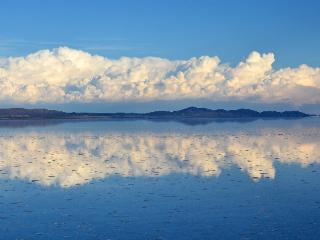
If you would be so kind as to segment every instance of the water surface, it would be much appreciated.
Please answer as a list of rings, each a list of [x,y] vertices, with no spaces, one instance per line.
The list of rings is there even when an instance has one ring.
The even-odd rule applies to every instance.
[[[33,121],[0,122],[0,239],[273,239],[320,239],[320,118],[308,118],[298,120],[264,120],[237,122],[188,123],[136,121],[89,121],[85,122]]]

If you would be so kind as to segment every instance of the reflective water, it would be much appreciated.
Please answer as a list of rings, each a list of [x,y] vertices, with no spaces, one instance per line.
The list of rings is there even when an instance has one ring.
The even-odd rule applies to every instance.
[[[0,239],[320,239],[320,118],[310,118],[297,120],[280,120],[241,122],[188,123],[136,121],[102,122],[36,122],[19,121],[0,122]]]

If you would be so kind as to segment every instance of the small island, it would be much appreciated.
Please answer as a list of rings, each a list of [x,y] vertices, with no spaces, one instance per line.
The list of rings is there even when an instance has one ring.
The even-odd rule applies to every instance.
[[[19,108],[4,108],[0,109],[0,120],[31,119],[153,119],[157,120],[194,119],[246,119],[269,118],[301,118],[315,116],[298,111],[285,111],[281,112],[275,111],[264,111],[260,112],[249,109],[242,109],[232,110],[218,109],[214,110],[206,108],[190,107],[184,109],[175,111],[156,111],[145,113],[125,113],[121,112],[117,113],[99,113],[77,112],[68,113],[68,112],[38,108],[33,109]]]

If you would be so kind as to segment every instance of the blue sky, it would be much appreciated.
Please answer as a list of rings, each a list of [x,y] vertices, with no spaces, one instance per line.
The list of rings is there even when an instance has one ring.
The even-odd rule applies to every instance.
[[[236,67],[240,61],[246,61],[250,53],[254,51],[261,53],[274,53],[275,61],[262,57],[265,62],[272,64],[272,69],[276,70],[288,67],[297,68],[302,64],[306,64],[311,67],[309,76],[314,75],[315,70],[320,64],[320,30],[320,1],[310,0],[271,0],[267,1],[247,0],[240,1],[236,0],[201,0],[197,1],[179,0],[174,1],[164,0],[160,1],[142,0],[137,1],[123,0],[112,1],[94,0],[58,0],[52,1],[30,0],[26,1],[4,0],[0,4],[0,57],[5,58],[23,56],[45,49],[52,49],[64,46],[113,59],[117,59],[123,56],[138,57],[154,56],[170,60],[186,60],[193,57],[210,56],[218,56],[223,64],[227,64],[231,67]],[[135,104],[124,101],[102,101],[104,107],[100,107],[101,104],[92,104],[96,110],[104,111],[116,109],[140,109],[141,103],[146,110],[169,107],[173,108],[188,105],[216,106],[223,102],[222,107],[253,106],[250,102],[226,99],[213,100],[205,97],[190,101],[184,99],[178,99],[180,104],[172,104],[165,99],[163,104],[159,104],[159,98],[155,99],[157,103],[153,104],[148,101],[139,101]],[[69,110],[73,109],[80,110],[84,109],[88,105],[81,102],[66,103],[46,102],[31,102],[36,106],[48,105]],[[320,87],[317,80],[311,80],[293,93],[305,91],[303,87],[308,87],[311,93],[317,94]],[[303,102],[298,108],[311,105],[311,110],[320,106],[316,100],[309,103]],[[268,102],[265,106],[277,109],[288,105],[281,102],[272,105]],[[9,100],[1,100],[0,105],[9,106],[16,103]],[[257,106],[267,103],[263,101],[258,101]],[[285,95],[281,98],[288,99]],[[22,105],[18,100],[17,105]],[[304,68],[299,72],[305,72]]]
[[[195,1],[181,0],[171,1],[165,0],[161,1],[141,0],[137,1],[123,0],[112,1],[92,0],[72,0],[68,1],[60,0],[51,1],[31,0],[25,1],[9,0],[2,0],[0,11],[0,33],[1,55],[23,55],[44,48],[51,48],[63,45],[83,49],[89,52],[115,58],[122,56],[156,56],[174,59],[184,59],[196,56],[209,55],[218,55],[223,61],[235,64],[253,50],[264,52],[274,52],[277,57],[276,66],[296,66],[303,63],[314,66],[318,66],[320,61],[320,33],[319,29],[320,19],[320,2],[312,0],[272,0],[266,1],[246,0],[242,1],[234,0],[203,0]]]

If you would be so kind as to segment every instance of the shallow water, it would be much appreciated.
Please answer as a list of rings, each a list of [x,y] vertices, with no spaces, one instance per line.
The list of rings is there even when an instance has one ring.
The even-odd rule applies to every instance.
[[[273,239],[320,239],[320,118],[309,118],[297,120],[264,120],[237,122],[215,122],[203,124],[187,124],[172,122],[124,121],[61,122],[57,121],[22,121],[0,122],[0,239]]]

